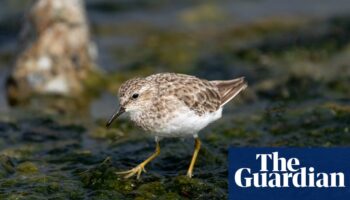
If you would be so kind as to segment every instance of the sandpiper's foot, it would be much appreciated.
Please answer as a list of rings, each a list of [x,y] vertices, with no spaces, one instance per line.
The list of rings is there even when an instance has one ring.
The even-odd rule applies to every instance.
[[[188,171],[187,173],[187,177],[192,178],[193,174],[192,172]]]
[[[142,163],[140,164],[134,168],[133,168],[130,170],[120,172],[116,172],[116,174],[120,175],[124,175],[125,174],[124,178],[126,178],[126,179],[131,177],[135,175],[135,174],[137,175],[137,179],[139,179],[142,172],[145,172],[146,174],[146,171],[144,167],[146,166],[144,165],[146,164]]]
[[[123,175],[125,174],[124,178],[129,178],[137,174],[137,179],[139,179],[142,172],[145,172],[146,174],[145,166],[150,162],[156,157],[160,154],[160,146],[158,141],[156,139],[156,149],[154,153],[147,159],[140,164],[134,168],[130,170],[120,172],[116,172],[116,174]]]

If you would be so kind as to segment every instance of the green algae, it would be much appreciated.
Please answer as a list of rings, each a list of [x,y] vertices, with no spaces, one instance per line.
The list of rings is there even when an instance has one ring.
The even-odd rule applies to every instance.
[[[38,168],[34,163],[26,161],[26,162],[21,163],[17,165],[16,170],[17,172],[25,174],[30,174],[37,173],[39,169]]]

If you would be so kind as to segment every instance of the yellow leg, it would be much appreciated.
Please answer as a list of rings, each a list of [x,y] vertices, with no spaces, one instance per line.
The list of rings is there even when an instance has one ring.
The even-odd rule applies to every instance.
[[[134,168],[133,169],[121,172],[116,172],[116,174],[125,174],[124,178],[129,178],[136,174],[137,174],[137,179],[139,179],[142,172],[146,172],[145,168],[144,167],[150,162],[157,157],[160,153],[160,146],[158,140],[156,143],[156,149],[154,153],[148,158],[144,161]]]
[[[195,138],[195,148],[192,158],[189,168],[187,172],[187,176],[190,178],[192,177],[193,173],[192,174],[194,166],[198,155],[199,149],[200,151],[201,144],[200,140],[197,138]]]

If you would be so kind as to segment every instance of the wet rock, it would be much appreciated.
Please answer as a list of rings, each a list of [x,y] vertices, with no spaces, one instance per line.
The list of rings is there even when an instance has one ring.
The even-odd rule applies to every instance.
[[[136,193],[136,198],[134,198],[138,200],[151,199],[157,199],[157,197],[159,197],[167,193],[163,183],[157,182],[148,182],[150,183],[146,183],[140,186],[134,193]]]
[[[79,138],[81,134],[81,130],[78,131],[73,128],[75,127],[67,127],[54,125],[53,127],[44,127],[46,126],[40,127],[36,127],[28,128],[30,129],[24,131],[22,135],[22,140],[33,142],[41,142],[53,140],[68,140],[74,138]]]
[[[259,96],[265,98],[269,98],[273,100],[304,100],[308,98],[316,98],[322,95],[322,85],[319,81],[315,80],[310,76],[297,76],[291,75],[285,80],[278,83],[272,83],[276,85],[269,84],[271,85],[263,87],[265,86],[260,87],[258,91],[257,91]]]
[[[7,90],[9,101],[13,104],[34,94],[58,94],[68,96],[75,96],[83,91],[83,86],[82,81],[87,78],[89,72],[95,69],[94,61],[96,52],[93,45],[90,41],[90,36],[82,0],[37,0],[32,7],[27,17],[21,33],[21,50],[16,59],[12,73],[7,82]]]
[[[18,136],[15,133],[17,132],[18,128],[14,123],[6,122],[0,122],[0,147],[10,144],[16,141]]]
[[[90,199],[95,200],[109,200],[114,199],[112,200],[126,199],[126,197],[118,192],[113,190],[106,190],[100,189],[102,190],[93,191],[89,196]]]
[[[162,195],[158,197],[157,198],[157,199],[162,200],[180,200],[184,198],[182,197],[178,194],[173,192],[167,192],[167,193]]]
[[[14,173],[15,171],[15,165],[10,157],[4,155],[0,155],[0,166],[1,164],[0,171],[0,177],[3,178],[10,174]]]
[[[15,124],[7,122],[1,122],[0,120],[0,134],[2,133],[6,133],[8,131],[12,131],[18,128],[15,126]],[[6,134],[3,135],[6,136]]]
[[[226,199],[227,197],[224,191],[212,185],[205,181],[203,181],[199,179],[193,178],[191,179],[186,176],[179,176],[174,179],[168,188],[179,193],[182,197],[190,199]]]

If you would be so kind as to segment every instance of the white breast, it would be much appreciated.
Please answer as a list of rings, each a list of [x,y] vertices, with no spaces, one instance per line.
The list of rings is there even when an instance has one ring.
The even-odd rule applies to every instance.
[[[161,137],[179,137],[192,136],[196,136],[199,131],[205,127],[210,123],[220,118],[222,114],[222,108],[220,108],[216,111],[211,113],[207,113],[200,116],[186,106],[183,106],[177,110],[175,114],[175,117],[170,120],[162,126],[162,127],[155,131],[154,135]]]

